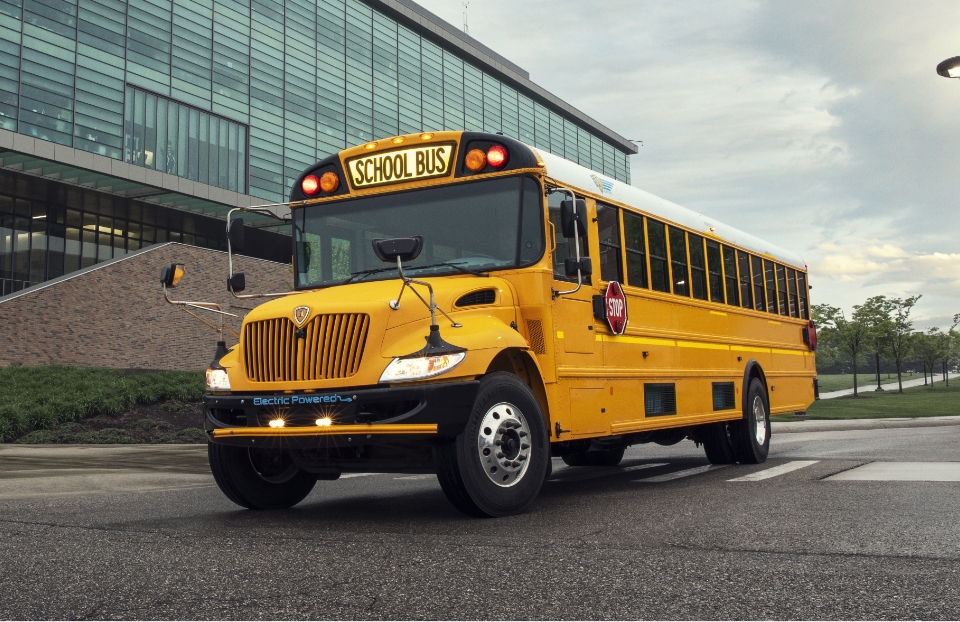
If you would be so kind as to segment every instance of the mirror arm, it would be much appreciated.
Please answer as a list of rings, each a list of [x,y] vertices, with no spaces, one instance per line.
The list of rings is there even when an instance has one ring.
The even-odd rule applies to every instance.
[[[574,289],[563,291],[552,290],[552,299],[555,299],[562,295],[566,295],[576,293],[581,289],[583,281],[580,265],[581,260],[579,246],[579,217],[577,211],[577,204],[576,197],[573,191],[569,189],[558,187],[553,191],[569,194],[572,204],[574,218],[573,219],[574,234],[573,241],[575,248],[575,256],[577,264],[577,285]]]
[[[235,212],[248,212],[261,214],[286,223],[289,220],[276,214],[271,208],[284,206],[291,207],[302,205],[307,201],[295,201],[297,202],[277,203],[273,203],[256,206],[231,208],[228,212],[226,222],[228,254],[228,279],[233,277],[234,273],[233,266],[232,248],[229,235],[230,226],[232,217]],[[241,299],[280,297],[289,295],[290,292],[261,294],[239,294],[231,290],[230,291],[234,298]]]
[[[397,310],[400,306],[400,299],[403,293],[409,284],[416,283],[427,287],[430,295],[430,301],[429,303],[410,285],[411,290],[431,312],[431,325],[436,326],[436,311],[439,310],[447,319],[451,323],[451,327],[456,328],[462,327],[462,324],[456,322],[441,308],[436,305],[435,301],[433,288],[429,282],[417,280],[407,277],[403,274],[402,263],[398,256],[397,261],[399,275],[403,282],[400,293],[397,298],[389,303],[392,310]]]
[[[238,315],[223,311],[220,305],[216,303],[188,301],[183,301],[171,300],[168,295],[166,284],[162,284],[162,290],[165,301],[170,304],[178,307],[182,310],[196,318],[208,326],[217,330],[220,336],[220,341],[223,341],[223,334],[224,328],[223,316],[239,317]],[[210,324],[195,314],[189,311],[187,307],[199,309],[218,314],[219,320],[219,328]],[[228,326],[226,330],[236,335]]]

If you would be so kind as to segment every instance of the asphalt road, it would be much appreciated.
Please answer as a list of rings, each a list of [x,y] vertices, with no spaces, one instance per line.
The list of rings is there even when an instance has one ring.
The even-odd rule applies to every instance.
[[[252,512],[234,507],[213,485],[199,448],[36,449],[0,445],[0,618],[244,618],[485,619],[568,618],[748,619],[767,618],[960,618],[960,481],[873,481],[878,464],[886,473],[920,473],[920,479],[949,479],[958,475],[960,426],[774,434],[771,457],[765,465],[707,468],[701,451],[688,441],[671,447],[643,446],[630,449],[621,468],[564,468],[559,460],[534,509],[525,515],[495,520],[470,519],[452,509],[432,476],[370,475],[320,483],[304,503],[288,511]]]

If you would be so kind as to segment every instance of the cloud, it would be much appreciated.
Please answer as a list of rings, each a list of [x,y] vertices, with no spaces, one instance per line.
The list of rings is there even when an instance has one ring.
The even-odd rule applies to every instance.
[[[924,294],[916,313],[943,318],[959,311],[956,267],[960,250],[960,81],[943,79],[933,72],[937,62],[960,53],[956,25],[960,20],[960,2],[907,3],[888,0],[783,2],[762,0],[648,2],[637,0],[599,0],[589,3],[566,0],[470,0],[470,34],[529,71],[534,81],[626,137],[645,140],[638,155],[631,158],[633,184],[799,253],[809,262],[816,300],[848,308],[872,295]],[[419,2],[457,26],[462,23],[462,4],[441,0]]]

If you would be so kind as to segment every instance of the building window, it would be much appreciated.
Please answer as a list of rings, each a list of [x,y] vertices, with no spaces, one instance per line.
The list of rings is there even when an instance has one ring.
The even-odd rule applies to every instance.
[[[145,167],[236,192],[246,195],[247,147],[248,128],[244,125],[142,90],[127,87],[124,120],[124,161]]]

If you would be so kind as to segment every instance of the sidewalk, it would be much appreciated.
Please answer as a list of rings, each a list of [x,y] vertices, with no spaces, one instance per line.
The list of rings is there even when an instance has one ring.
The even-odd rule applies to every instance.
[[[816,420],[781,422],[777,422],[775,416],[771,423],[773,434],[858,430],[887,429],[925,427],[960,426],[960,416],[943,416],[941,417],[901,418],[825,420]]]
[[[831,399],[853,394],[853,388],[824,393],[820,393],[819,399]],[[904,381],[902,386],[905,388],[920,386],[924,386],[924,378]],[[862,393],[875,391],[875,385],[870,383],[869,380],[865,384],[858,387],[858,392]],[[898,383],[880,384],[884,391],[898,391]],[[934,376],[933,382],[938,382],[943,381],[942,376]],[[864,376],[865,380],[876,376]]]

